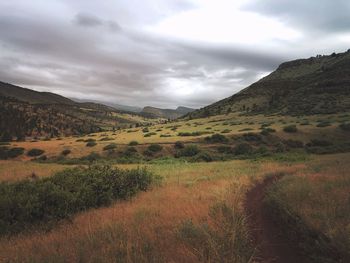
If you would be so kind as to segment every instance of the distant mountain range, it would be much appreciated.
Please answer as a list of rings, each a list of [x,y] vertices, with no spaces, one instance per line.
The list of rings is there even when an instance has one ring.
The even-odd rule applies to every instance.
[[[195,109],[185,107],[181,106],[175,109],[163,109],[147,106],[146,108],[145,106],[141,112],[141,113],[145,115],[145,116],[158,118],[175,119],[183,116],[191,112],[195,111]]]
[[[138,115],[124,112],[108,106],[99,103],[87,102],[78,103],[72,100],[56,94],[48,92],[39,92],[6,83],[0,82],[0,141],[3,140],[13,138],[21,140],[27,137],[38,137],[42,136],[53,137],[64,135],[80,134],[100,131],[104,129],[112,129],[120,127],[128,127],[139,124],[143,122],[149,122],[149,120]]]
[[[350,110],[350,49],[347,52],[325,56],[320,55],[306,59],[299,59],[281,64],[274,72],[236,94],[230,97],[188,114],[186,117],[191,118],[196,118],[235,112],[250,114],[264,113],[265,114],[277,113],[281,114],[298,115],[323,114],[341,112]]]
[[[142,116],[150,118],[156,118],[175,119],[183,116],[187,114],[196,110],[196,109],[180,106],[175,109],[166,109],[158,108],[150,106],[147,106],[143,108],[139,107],[123,105],[109,102],[94,101],[90,101],[95,103],[107,105],[121,111],[140,114]],[[87,100],[82,100],[74,99],[73,97],[72,101],[73,100],[80,103],[87,102]]]
[[[13,139],[22,140],[28,137],[56,137],[62,135],[67,135],[82,134],[101,131],[105,129],[114,129],[139,125],[156,121],[160,118],[165,119],[172,119],[177,118],[193,110],[185,107],[180,107],[175,110],[166,110],[149,107],[141,108],[127,106],[115,104],[106,105],[98,102],[79,101],[75,101],[54,93],[46,92],[40,92],[6,83],[0,81],[0,141]]]

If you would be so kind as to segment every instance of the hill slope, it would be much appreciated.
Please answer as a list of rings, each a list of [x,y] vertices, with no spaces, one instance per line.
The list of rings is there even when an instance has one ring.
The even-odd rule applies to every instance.
[[[88,102],[82,103],[78,103],[57,94],[46,92],[38,92],[9,84],[0,82],[0,140],[9,140],[13,138],[21,141],[27,137],[48,136],[53,137],[63,135],[81,134],[100,131],[106,129],[113,129],[119,127],[126,127],[144,122],[148,122],[148,120],[140,116],[119,111],[112,107],[101,104]]]
[[[258,113],[277,113],[294,115],[321,114],[341,112],[350,109],[350,50],[344,53],[334,54],[327,56],[322,56],[312,57],[308,59],[299,59],[281,64],[274,72],[238,93],[230,97],[196,111],[189,114],[188,117],[195,118],[224,114],[230,112],[241,112],[253,114]]]
[[[145,114],[143,115],[156,118],[160,118],[175,119],[184,116],[184,115],[194,111],[195,109],[184,107],[181,106],[174,110],[175,109],[163,109],[147,106],[148,107],[144,107],[141,113],[141,114]]]

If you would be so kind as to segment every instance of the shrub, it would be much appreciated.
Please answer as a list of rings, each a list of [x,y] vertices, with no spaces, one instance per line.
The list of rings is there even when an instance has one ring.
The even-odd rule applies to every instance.
[[[262,140],[262,136],[260,134],[254,133],[245,133],[247,134],[243,134],[242,137],[245,141],[251,141],[258,142]]]
[[[215,134],[211,136],[205,138],[205,141],[209,143],[227,143],[229,141],[227,137],[223,135],[219,134]]]
[[[294,140],[288,139],[290,140],[284,140],[283,142],[287,147],[294,148],[300,148],[304,147],[304,143],[302,141]]]
[[[197,131],[195,132],[182,132],[178,133],[178,136],[186,137],[191,136],[199,136],[210,133],[211,132],[201,131],[203,132]]]
[[[0,234],[9,234],[22,231],[28,227],[48,222],[54,222],[69,217],[73,214],[87,209],[109,205],[115,200],[128,198],[140,191],[146,191],[150,186],[154,178],[152,174],[144,169],[122,170],[108,166],[92,166],[88,168],[81,167],[62,171],[49,178],[33,180],[29,180],[13,183],[0,183]]]
[[[84,140],[84,142],[96,142],[96,140],[91,138]]]
[[[191,157],[197,155],[200,151],[200,150],[197,145],[193,144],[189,144],[191,145],[186,145],[184,148],[177,152],[176,157]]]
[[[86,146],[87,147],[93,147],[97,145],[98,144],[94,141],[91,141],[87,143]]]
[[[9,148],[5,146],[1,146],[0,149],[0,158],[1,160],[5,160],[11,158],[15,158],[23,154],[24,152],[24,148],[19,147]]]
[[[114,140],[114,138],[106,137],[104,137],[99,140],[101,141],[109,141]]]
[[[270,134],[271,133],[276,132],[276,130],[272,128],[265,128],[259,133],[262,135],[266,136]]]
[[[213,161],[213,157],[207,152],[202,152],[198,154],[194,157],[194,161],[198,161],[211,162]]]
[[[137,149],[136,148],[131,146],[131,147],[126,148],[125,152],[124,150],[124,155],[128,157],[129,157],[136,154],[137,153]]]
[[[142,129],[143,134],[144,133],[148,133],[149,131],[150,130],[146,127]]]
[[[226,133],[230,133],[232,131],[230,129],[226,129],[221,132],[221,133],[225,134]]]
[[[154,153],[159,152],[161,151],[163,147],[161,145],[157,144],[153,144],[149,145],[147,149],[150,151]]]
[[[101,157],[98,153],[92,152],[86,156],[80,158],[80,160],[84,161],[93,162],[98,160],[102,158]]]
[[[135,146],[139,144],[137,141],[134,140],[129,142],[129,146]]]
[[[339,125],[339,128],[345,131],[350,131],[350,123],[343,123]]]
[[[150,137],[157,134],[158,133],[152,132],[144,134],[144,137]]]
[[[179,141],[177,141],[176,143],[175,141],[174,148],[179,149],[183,149],[185,146],[183,142]]]
[[[229,146],[219,146],[217,149],[218,152],[221,153],[228,154],[232,153],[232,148]]]
[[[251,145],[247,143],[242,143],[238,144],[238,145],[234,147],[233,151],[235,155],[247,155],[252,153],[253,151],[253,149]]]
[[[34,148],[30,150],[27,152],[28,157],[29,156],[32,157],[36,157],[42,155],[45,151],[41,149]]]
[[[71,150],[67,149],[63,150],[61,153],[61,155],[66,156],[70,154],[71,152]]]
[[[319,122],[316,126],[317,127],[322,127],[320,128],[325,127],[331,126],[331,123],[328,121],[323,121]]]
[[[114,143],[107,145],[103,147],[103,151],[108,151],[113,150],[118,146]]]
[[[285,126],[283,129],[283,131],[287,132],[288,133],[296,133],[298,131],[296,125],[287,125],[289,126]]]
[[[316,139],[312,139],[307,145],[307,146],[312,147],[325,147],[330,146],[334,143],[324,140]]]

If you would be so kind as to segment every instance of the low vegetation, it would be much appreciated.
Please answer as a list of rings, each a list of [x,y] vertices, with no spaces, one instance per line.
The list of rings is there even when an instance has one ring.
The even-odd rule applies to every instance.
[[[58,173],[51,177],[37,180],[29,180],[13,183],[0,183],[0,234],[10,234],[19,232],[31,226],[53,221],[57,221],[71,216],[76,212],[85,210],[89,208],[104,206],[111,204],[115,200],[128,198],[140,191],[144,191],[148,189],[153,179],[153,175],[145,169],[123,170],[106,166],[92,166],[88,168],[79,168],[69,169]]]

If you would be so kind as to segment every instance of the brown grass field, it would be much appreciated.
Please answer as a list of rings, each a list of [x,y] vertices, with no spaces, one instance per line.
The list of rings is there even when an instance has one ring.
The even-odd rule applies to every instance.
[[[270,158],[225,161],[225,162],[196,163],[172,161],[161,163],[121,164],[115,165],[122,168],[131,168],[144,165],[155,174],[163,177],[161,184],[153,186],[150,191],[141,193],[129,200],[116,202],[112,206],[89,210],[78,214],[46,231],[38,230],[0,239],[0,262],[158,262],[254,262],[259,248],[251,245],[243,207],[246,192],[269,175],[281,172],[288,174],[281,181],[276,195],[285,206],[304,220],[306,224],[325,234],[343,250],[350,249],[350,209],[349,152],[323,155],[308,155],[308,158],[285,159],[281,160]],[[349,121],[350,115],[329,115],[321,118],[331,121],[331,126],[320,128],[315,126],[320,117],[314,116],[300,118],[275,116],[239,116],[231,114],[203,119],[161,124],[149,127],[149,132],[157,132],[155,136],[145,137],[141,127],[119,131],[115,133],[108,132],[76,138],[70,137],[57,140],[30,142],[16,142],[11,144],[27,149],[36,148],[44,149],[47,156],[58,156],[65,148],[72,151],[68,158],[85,156],[91,152],[101,152],[104,146],[113,142],[124,148],[130,141],[137,140],[140,144],[161,143],[172,145],[175,141],[194,142],[208,135],[181,137],[178,132],[207,132],[220,133],[227,130],[224,135],[230,136],[247,132],[242,130],[249,128],[258,133],[262,124],[271,122],[270,128],[275,128],[278,136],[285,139],[296,139],[306,142],[313,138],[326,138],[330,140],[340,141],[348,139],[347,134],[337,128],[341,121]],[[0,181],[11,182],[30,178],[33,173],[39,177],[47,177],[69,166],[56,163],[39,163],[30,161],[29,157],[23,155],[13,160],[0,161]],[[283,127],[290,124],[297,124],[299,131],[295,134],[289,134],[282,131]],[[85,146],[86,142],[77,142],[78,139],[96,138],[97,146],[89,148]],[[311,125],[299,125],[306,118]],[[111,141],[98,141],[106,137],[112,137]],[[179,126],[176,131],[170,129],[175,125]],[[168,133],[171,137],[159,137]]]

